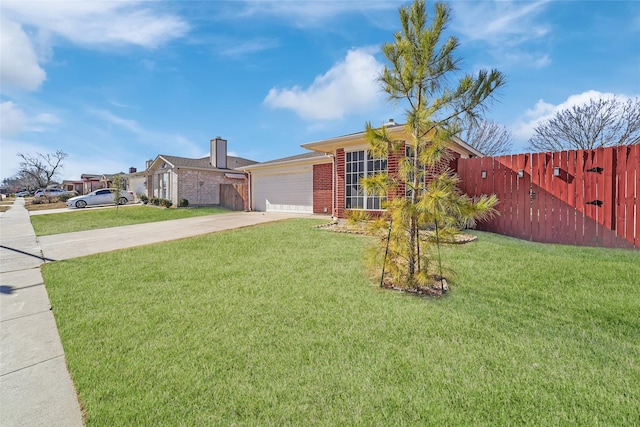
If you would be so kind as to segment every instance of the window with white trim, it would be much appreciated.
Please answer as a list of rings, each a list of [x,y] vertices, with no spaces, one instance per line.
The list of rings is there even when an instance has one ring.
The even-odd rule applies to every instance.
[[[387,198],[376,195],[368,194],[361,185],[361,180],[366,177],[383,172],[387,172],[387,158],[374,157],[369,154],[368,150],[359,150],[361,151],[345,152],[345,209],[357,209],[378,210],[382,209],[381,204]]]

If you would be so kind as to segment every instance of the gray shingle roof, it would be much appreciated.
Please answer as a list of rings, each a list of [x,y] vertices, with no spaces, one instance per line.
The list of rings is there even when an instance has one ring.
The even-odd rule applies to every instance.
[[[216,169],[211,165],[209,156],[198,159],[187,158],[167,155],[159,155],[177,168],[193,168]],[[257,162],[244,158],[232,156],[227,156],[227,170],[250,165],[257,163]]]
[[[259,163],[262,165],[274,163],[288,162],[298,160],[309,159],[319,157],[325,157],[325,153],[317,152],[309,152],[301,154],[272,160]]]

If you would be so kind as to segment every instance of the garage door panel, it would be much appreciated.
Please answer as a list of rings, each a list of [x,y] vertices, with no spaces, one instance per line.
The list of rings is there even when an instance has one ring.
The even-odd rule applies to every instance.
[[[259,211],[276,212],[287,212],[312,213],[313,209],[313,183],[312,172],[306,172],[261,176],[254,176],[254,209]]]

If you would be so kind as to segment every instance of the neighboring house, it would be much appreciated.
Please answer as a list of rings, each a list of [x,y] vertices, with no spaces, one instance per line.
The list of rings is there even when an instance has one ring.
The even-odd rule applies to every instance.
[[[76,192],[77,191],[81,194],[87,194],[95,190],[104,188],[108,188],[111,186],[114,176],[119,175],[127,176],[122,172],[114,174],[81,174],[81,181],[77,184],[81,183],[81,189],[74,188]]]
[[[360,181],[362,177],[385,171],[392,174],[397,172],[400,159],[408,153],[407,147],[402,147],[398,152],[390,153],[387,158],[375,158],[370,155],[364,133],[361,132],[302,145],[309,153],[251,165],[240,169],[247,172],[249,208],[256,211],[289,212],[328,214],[338,218],[345,218],[345,210],[364,210],[374,213],[382,211],[382,200],[379,196],[367,194],[361,186]],[[457,139],[451,141],[450,147],[455,159],[482,156],[482,154],[461,140]],[[404,127],[391,121],[385,125],[393,138],[408,140]],[[395,197],[404,195],[405,188],[397,188]],[[450,165],[455,169],[456,159]]]
[[[133,193],[136,201],[138,201],[141,194],[147,195],[147,171],[137,172],[136,168],[130,168],[129,174],[124,175],[126,186],[125,184],[125,189]]]
[[[99,188],[108,188],[112,187],[113,179],[116,175],[120,175],[125,176],[125,172],[118,172],[120,173],[112,174],[104,174],[100,176],[100,183],[101,187]],[[126,181],[125,184],[125,189],[126,187]]]
[[[67,180],[63,180],[62,184],[62,188],[67,191],[71,191],[76,192],[79,194],[83,194],[83,182],[81,181]]]
[[[180,199],[186,199],[190,206],[221,205],[236,210],[244,210],[247,190],[245,186],[245,175],[236,170],[256,163],[255,161],[227,155],[227,141],[218,137],[210,141],[210,155],[199,159],[187,158],[161,154],[148,164],[146,172],[146,194],[150,197],[164,198],[173,202],[174,206],[178,206]]]
[[[87,194],[97,189],[104,188],[101,182],[102,175],[96,174],[82,174],[81,177],[82,185],[82,189],[81,194]]]

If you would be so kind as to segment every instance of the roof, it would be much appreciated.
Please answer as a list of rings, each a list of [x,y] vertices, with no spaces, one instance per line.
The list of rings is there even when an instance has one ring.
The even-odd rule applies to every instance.
[[[325,153],[314,151],[308,152],[292,156],[271,160],[264,162],[254,164],[247,168],[250,170],[259,168],[286,164],[305,163],[323,163],[323,160],[328,162],[330,158]]]
[[[309,152],[277,159],[259,163],[262,165],[277,163],[283,163],[301,160],[314,158],[318,157],[322,157],[322,158],[326,157],[324,153],[316,152]]]
[[[102,174],[82,174],[81,177],[82,180],[86,179],[89,180],[100,180],[100,179],[102,176]]]
[[[349,144],[357,144],[365,142],[365,131],[349,134],[320,141],[302,144],[301,146],[307,149],[325,153],[329,153],[333,152],[338,148],[343,147]],[[463,150],[474,156],[482,157],[485,155],[459,138],[454,136],[451,141]],[[385,126],[391,133],[395,134],[405,132],[405,126],[400,124],[394,123],[395,124]]]
[[[197,159],[166,155],[161,154],[157,157],[162,158],[173,166],[177,168],[209,169],[219,169],[211,165],[209,156]],[[243,158],[232,156],[227,156],[227,169],[233,169],[254,164],[258,162]]]

